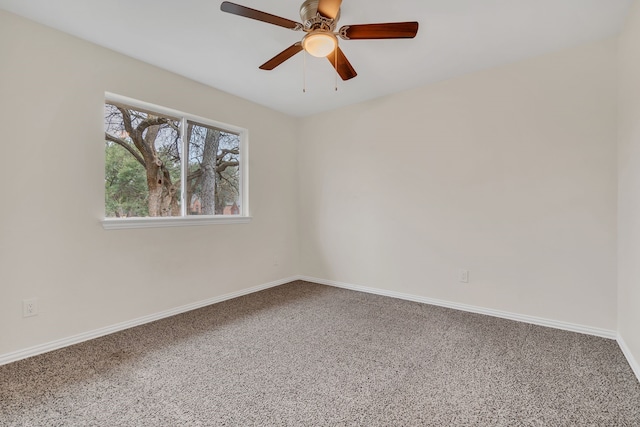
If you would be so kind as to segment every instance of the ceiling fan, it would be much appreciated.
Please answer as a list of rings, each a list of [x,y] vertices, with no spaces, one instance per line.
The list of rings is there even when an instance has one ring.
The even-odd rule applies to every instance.
[[[302,31],[306,33],[301,41],[295,43],[259,67],[264,70],[272,70],[287,60],[303,50],[316,57],[325,57],[329,60],[343,80],[348,80],[357,76],[356,72],[338,45],[338,37],[344,40],[415,38],[418,30],[418,22],[403,22],[349,25],[342,26],[337,32],[335,31],[340,15],[341,0],[305,0],[300,7],[301,23],[226,1],[221,3],[221,11],[276,25],[296,31]]]

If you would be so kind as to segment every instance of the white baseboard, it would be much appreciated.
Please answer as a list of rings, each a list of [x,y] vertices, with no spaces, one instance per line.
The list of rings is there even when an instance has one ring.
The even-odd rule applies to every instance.
[[[13,352],[0,355],[0,365],[6,364],[117,332],[123,330],[210,305],[298,280],[310,282],[384,296],[460,310],[538,325],[612,339],[616,339],[636,375],[640,379],[640,367],[621,337],[614,331],[570,323],[485,308],[419,296],[363,286],[305,276],[295,276],[279,280],[189,304],[105,327]]]
[[[0,365],[2,365],[51,351],[86,341],[137,326],[217,303],[235,298],[298,280],[297,276],[271,282],[234,292],[174,308],[105,327],[35,346],[5,354],[0,355]]]
[[[449,308],[469,312],[518,321],[526,323],[596,336],[611,339],[617,339],[617,331],[576,324],[526,315],[497,310],[436,299],[363,286],[344,283],[335,281],[303,276],[299,276],[297,280],[302,280],[315,283],[347,289],[411,301]]]
[[[640,383],[640,365],[633,355],[631,351],[624,340],[619,333],[617,337],[617,342],[621,349],[638,380]]]

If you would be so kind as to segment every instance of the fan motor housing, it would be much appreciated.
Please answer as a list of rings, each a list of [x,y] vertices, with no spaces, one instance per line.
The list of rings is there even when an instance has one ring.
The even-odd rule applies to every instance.
[[[331,19],[323,17],[318,14],[318,6],[319,0],[305,0],[300,7],[300,15],[305,31],[310,31],[320,29],[328,31],[334,31],[337,23],[340,17],[340,10],[335,18],[336,19]]]

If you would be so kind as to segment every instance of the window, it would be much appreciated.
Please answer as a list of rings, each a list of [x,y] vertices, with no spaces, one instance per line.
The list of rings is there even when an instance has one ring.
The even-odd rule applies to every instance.
[[[107,93],[105,103],[105,219],[102,225],[106,228],[129,228],[228,222],[248,222],[247,165],[247,130],[162,107]]]

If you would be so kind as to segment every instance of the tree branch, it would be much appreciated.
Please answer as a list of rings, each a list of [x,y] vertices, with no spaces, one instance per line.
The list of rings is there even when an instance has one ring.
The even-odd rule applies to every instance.
[[[219,161],[223,159],[226,155],[230,154],[237,155],[239,154],[239,148],[235,148],[233,149],[222,149],[218,150],[221,152],[217,155],[217,160]]]
[[[225,171],[228,167],[239,166],[239,163],[236,159],[235,161],[231,161],[223,162],[219,163],[216,167],[216,172],[221,173]]]
[[[233,182],[221,174],[218,174],[218,178],[226,182],[237,192],[239,192],[238,184],[237,182]]]
[[[110,133],[105,132],[105,139],[121,146],[125,149],[146,169],[146,164],[144,160],[140,154],[129,144],[125,141],[121,139],[109,134]]]
[[[169,127],[173,129],[179,134],[180,130],[180,129],[179,125],[175,125],[172,120],[168,120],[167,123]]]
[[[137,132],[141,135],[148,127],[156,125],[168,124],[170,120],[164,117],[153,116],[149,116],[140,123],[139,123],[135,130]]]
[[[153,116],[149,116],[144,120],[138,124],[133,133],[130,133],[130,136],[136,146],[143,154],[145,158],[151,158],[155,157],[155,147],[154,145],[157,134],[152,136],[147,135],[151,141],[144,141],[143,134],[145,130],[152,126],[160,125],[168,123],[168,119],[163,117]]]
[[[129,111],[121,107],[117,106],[116,107],[120,112],[122,114],[124,127],[125,127],[125,131],[130,135],[132,135],[134,131]]]
[[[198,169],[198,170],[192,172],[188,174],[187,181],[190,181],[194,179],[200,178],[202,175],[202,169]]]

